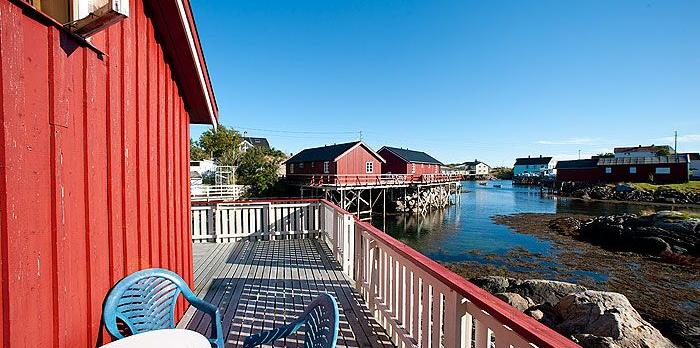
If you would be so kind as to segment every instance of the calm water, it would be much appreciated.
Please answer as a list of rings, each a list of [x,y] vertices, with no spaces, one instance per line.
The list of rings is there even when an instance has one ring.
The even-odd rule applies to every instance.
[[[461,196],[461,203],[426,217],[412,217],[396,216],[387,218],[385,231],[436,261],[480,261],[493,262],[493,260],[485,260],[481,254],[495,253],[504,254],[513,248],[520,247],[530,252],[548,255],[554,252],[550,242],[536,237],[514,232],[507,227],[493,222],[492,217],[496,215],[506,215],[520,213],[574,213],[592,215],[601,215],[623,213],[631,213],[652,209],[661,210],[665,208],[633,204],[592,202],[541,196],[538,187],[513,186],[510,181],[489,181],[485,187],[470,181],[462,183],[464,191]],[[383,221],[374,221],[376,226],[383,227]],[[499,188],[493,186],[503,185]]]

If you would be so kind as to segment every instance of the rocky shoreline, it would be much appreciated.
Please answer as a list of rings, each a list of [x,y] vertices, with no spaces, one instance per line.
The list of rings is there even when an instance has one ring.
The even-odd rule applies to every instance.
[[[494,275],[517,279],[548,279],[574,283],[588,291],[612,292],[624,295],[634,309],[638,311],[641,318],[655,327],[675,344],[682,347],[700,347],[700,268],[692,241],[681,240],[666,232],[653,235],[668,244],[668,248],[637,248],[637,241],[628,240],[626,244],[614,243],[610,245],[598,241],[585,231],[597,229],[599,225],[613,226],[621,221],[612,217],[613,224],[607,224],[600,218],[557,214],[517,214],[506,216],[495,216],[494,221],[508,226],[520,233],[530,234],[552,243],[554,253],[545,255],[514,249],[506,253],[481,254],[482,260],[447,264],[449,268],[469,279],[490,275]],[[615,228],[614,236],[627,236],[637,229],[625,224],[634,222],[645,233],[652,233],[646,229],[657,223],[656,228],[668,222],[675,225],[679,220],[672,215],[653,218],[628,215],[620,218],[626,226],[624,234]],[[584,340],[586,347],[607,347],[605,339]],[[597,238],[608,238],[610,234],[599,234]],[[694,228],[697,233],[697,223]]]
[[[608,184],[602,185],[595,185],[575,183],[562,183],[561,187],[558,192],[559,195],[565,197],[578,198],[586,200],[605,200],[635,202],[671,204],[681,204],[700,205],[700,192],[686,192],[668,188],[653,190],[647,190],[639,189],[633,185],[627,184],[622,184],[612,185]]]

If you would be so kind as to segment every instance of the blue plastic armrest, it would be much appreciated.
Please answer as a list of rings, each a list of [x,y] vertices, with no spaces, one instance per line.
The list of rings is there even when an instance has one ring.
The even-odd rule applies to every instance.
[[[183,295],[192,306],[201,311],[208,314],[212,317],[211,326],[213,337],[208,339],[216,348],[224,348],[223,332],[221,322],[222,322],[219,309],[215,306],[198,298],[195,294],[188,290],[183,290]]]
[[[243,348],[251,348],[256,346],[270,343],[275,341],[280,338],[287,337],[292,334],[299,330],[300,327],[304,324],[304,320],[297,320],[297,321],[287,325],[271,330],[255,334],[250,336],[245,339],[244,343]]]

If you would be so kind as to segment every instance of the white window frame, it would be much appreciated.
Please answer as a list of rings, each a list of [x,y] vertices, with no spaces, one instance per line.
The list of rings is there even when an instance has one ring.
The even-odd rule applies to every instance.
[[[629,173],[632,174],[636,174],[637,172],[637,167],[629,167]]]
[[[411,166],[411,173],[414,174],[416,173],[416,167],[415,163],[412,163]]]
[[[669,167],[656,167],[655,170],[655,174],[659,174],[663,175],[667,174],[671,174],[671,168]]]
[[[605,173],[607,174],[611,174],[612,172],[612,167],[605,167]]]
[[[326,174],[330,173],[329,172],[329,161],[325,161],[323,164],[323,172]]]
[[[373,173],[374,173],[374,163],[371,161],[367,161],[366,164],[366,173],[370,174]]]

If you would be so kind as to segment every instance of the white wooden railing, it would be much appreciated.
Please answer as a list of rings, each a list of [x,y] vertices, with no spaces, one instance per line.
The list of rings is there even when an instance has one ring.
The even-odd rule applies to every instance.
[[[289,201],[257,201],[195,205],[192,209],[193,238],[194,242],[209,241],[230,241],[245,238],[276,238],[280,236],[298,235],[322,238],[327,244],[348,278],[352,280],[376,320],[387,332],[398,347],[476,347],[481,348],[500,347],[579,347],[574,343],[418,252],[328,201],[310,199]]]
[[[193,185],[191,188],[191,201],[205,201],[225,199],[237,200],[247,193],[248,186],[242,185]]]

